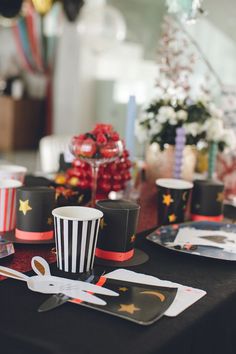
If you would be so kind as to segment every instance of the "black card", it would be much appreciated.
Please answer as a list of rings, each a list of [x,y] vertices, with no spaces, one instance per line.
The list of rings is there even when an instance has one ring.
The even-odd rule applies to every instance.
[[[119,296],[111,296],[99,295],[99,297],[103,299],[108,303],[104,306],[102,306],[91,304],[84,302],[80,302],[81,305],[101,311],[106,313],[132,321],[142,325],[150,325],[162,317],[174,300],[177,292],[177,288],[162,287],[136,283],[121,280],[107,279],[103,285],[105,287],[119,293]]]

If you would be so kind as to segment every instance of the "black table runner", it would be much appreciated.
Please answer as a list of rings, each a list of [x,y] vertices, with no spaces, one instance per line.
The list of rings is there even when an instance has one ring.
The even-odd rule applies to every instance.
[[[127,269],[156,276],[160,278],[203,289],[207,291],[207,295],[175,318],[164,317],[152,325],[145,327],[93,310],[81,306],[68,303],[55,310],[44,313],[38,313],[37,308],[49,295],[40,294],[29,291],[25,282],[10,279],[0,282],[0,301],[1,305],[0,328],[0,353],[5,354],[101,354],[118,354],[122,353],[137,354],[230,354],[236,354],[236,263],[205,258],[171,251],[155,245],[144,238],[146,233],[141,233],[137,239],[137,247],[142,248],[150,257],[149,261],[145,264]],[[106,267],[106,271],[113,270]],[[56,270],[54,265],[51,270]],[[99,267],[98,272],[103,268]]]

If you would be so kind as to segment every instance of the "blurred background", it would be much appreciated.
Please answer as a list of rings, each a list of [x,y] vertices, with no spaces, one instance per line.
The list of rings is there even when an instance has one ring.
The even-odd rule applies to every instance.
[[[231,106],[227,119],[230,126],[234,126],[235,116],[236,74],[236,35],[235,26],[236,8],[233,0],[220,1],[216,0],[193,1],[161,0],[111,0],[17,1],[0,1],[0,153],[1,159],[27,166],[30,172],[40,168],[37,153],[40,139],[44,136],[53,134],[71,136],[87,131],[97,122],[111,123],[121,135],[125,136],[127,109],[130,96],[135,96],[137,107],[137,115],[141,114],[143,107],[153,95],[160,69],[158,54],[160,41],[163,37],[163,23],[165,16],[178,16],[179,32],[189,34],[189,43],[181,47],[182,56],[188,58],[187,48],[192,44],[196,53],[196,65],[191,80],[192,90],[197,90],[204,80],[215,102],[224,107],[230,98]],[[144,146],[136,141],[136,155],[141,158],[144,156]]]

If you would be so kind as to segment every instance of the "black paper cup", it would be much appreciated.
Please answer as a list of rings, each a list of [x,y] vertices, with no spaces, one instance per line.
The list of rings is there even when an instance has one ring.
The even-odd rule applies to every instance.
[[[223,212],[224,190],[224,184],[218,181],[206,180],[195,180],[194,183],[191,202],[191,219],[194,221],[213,221],[217,222],[222,221],[223,217]]]
[[[193,183],[184,180],[176,179],[163,178],[156,180],[157,191],[157,211],[158,215],[157,220],[159,226],[184,222],[185,214],[191,190],[193,187]]]
[[[103,216],[102,212],[94,208],[75,206],[66,206],[54,209],[52,213],[54,217],[55,233],[57,260],[57,265],[60,270],[73,273],[81,273],[90,271],[93,267],[98,233],[100,220]]]
[[[103,212],[104,216],[101,222],[96,251],[96,257],[103,259],[120,262],[128,260],[133,257],[134,253],[135,236],[138,220],[140,206],[134,202],[126,200],[101,200],[96,203],[96,208]]]
[[[17,189],[16,196],[16,227],[15,234],[16,238],[26,241],[36,241],[41,242],[52,240],[54,236],[53,225],[52,211],[55,207],[55,190],[51,188],[47,187],[22,187]]]

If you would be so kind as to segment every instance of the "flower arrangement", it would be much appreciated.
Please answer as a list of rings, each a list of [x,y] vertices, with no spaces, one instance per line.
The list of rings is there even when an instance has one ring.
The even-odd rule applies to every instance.
[[[218,144],[218,150],[223,151],[226,146],[232,148],[235,146],[235,137],[232,131],[224,128],[223,123],[223,113],[208,99],[206,97],[193,100],[189,97],[182,99],[177,99],[165,94],[165,98],[153,99],[145,109],[142,116],[136,123],[136,136],[140,142],[147,142],[151,143],[155,142],[159,144],[161,150],[164,149],[165,144],[175,145],[176,133],[176,129],[180,127],[184,127],[187,145],[196,145],[201,141],[209,143],[214,142]]]

